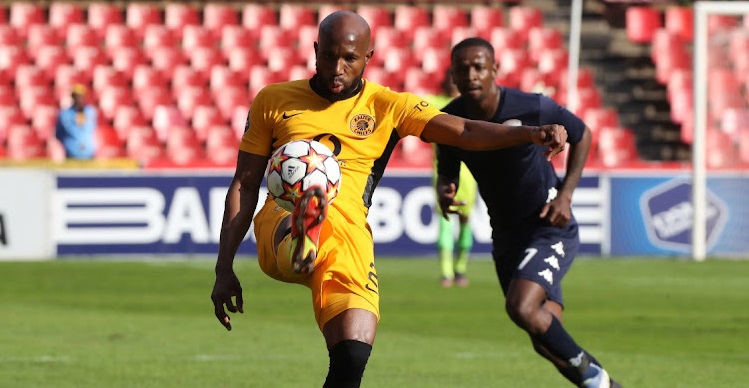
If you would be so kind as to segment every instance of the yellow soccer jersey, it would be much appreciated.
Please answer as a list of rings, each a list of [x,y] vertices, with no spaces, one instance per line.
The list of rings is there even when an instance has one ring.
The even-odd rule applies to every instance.
[[[443,113],[419,97],[410,93],[398,93],[378,84],[364,80],[362,91],[357,95],[342,101],[331,102],[315,93],[311,88],[308,79],[268,85],[258,93],[251,106],[246,130],[239,148],[243,151],[260,155],[270,156],[274,150],[290,141],[300,139],[314,139],[326,145],[337,155],[342,173],[342,185],[338,196],[332,204],[352,221],[363,222],[370,204],[372,193],[383,173],[389,157],[398,140],[408,135],[420,136],[425,124],[432,118]]]

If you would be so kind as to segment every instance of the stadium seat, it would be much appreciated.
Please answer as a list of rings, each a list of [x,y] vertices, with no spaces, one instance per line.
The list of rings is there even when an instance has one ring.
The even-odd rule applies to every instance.
[[[189,56],[190,51],[200,48],[213,48],[218,47],[216,38],[220,39],[220,30],[216,30],[216,36],[209,28],[202,26],[193,26],[189,25],[184,27],[182,41],[182,47]]]
[[[254,32],[239,25],[226,25],[221,31],[220,46],[222,51],[226,53],[237,48],[247,49],[255,47],[259,34],[258,32]]]
[[[144,36],[146,27],[150,25],[164,25],[164,20],[161,7],[154,4],[142,3],[127,3],[125,10],[125,24],[132,29],[140,39]]]
[[[55,137],[55,128],[58,114],[60,109],[57,105],[39,105],[32,108],[33,111],[31,117],[31,127],[34,131],[39,139],[45,141],[48,139]]]
[[[28,2],[15,1],[10,4],[8,25],[15,27],[21,38],[27,38],[28,30],[32,25],[43,25],[47,23],[46,18],[46,11],[42,5]]]
[[[231,117],[230,126],[235,135],[236,139],[241,139],[244,133],[248,116],[249,106],[245,105],[243,106],[236,106],[233,110]]]
[[[67,95],[70,93],[70,87],[77,82],[85,85],[90,85],[92,75],[87,72],[83,72],[77,69],[71,64],[62,64],[57,67],[54,74],[53,83],[56,96],[60,96],[60,93]]]
[[[253,65],[248,72],[250,73],[249,80],[249,98],[253,99],[256,94],[266,85],[273,83],[281,82],[287,80],[285,76],[279,73],[270,71],[265,65]]]
[[[317,26],[317,17],[315,9],[305,4],[294,4],[283,2],[279,8],[279,26],[287,30],[292,31],[303,25],[308,25]]]
[[[244,87],[243,81],[237,72],[226,65],[216,65],[211,68],[208,81],[209,88],[213,91],[220,92],[223,88],[240,87]]]
[[[436,74],[445,74],[446,69],[450,66],[450,54],[449,50],[433,48],[426,48],[423,53],[422,68],[425,72]]]
[[[82,24],[86,22],[86,14],[83,7],[75,3],[54,1],[49,4],[48,13],[48,24],[62,32],[64,32],[70,24]]]
[[[220,38],[220,32],[223,27],[227,25],[240,25],[240,16],[236,7],[231,4],[223,4],[216,2],[218,3],[207,3],[203,8],[203,26],[210,30],[216,38]]]
[[[382,67],[387,71],[399,77],[402,82],[404,79],[404,74],[406,69],[416,66],[418,63],[416,61],[409,48],[393,47],[389,47],[380,51],[380,55],[382,59]]]
[[[175,96],[177,103],[177,107],[185,119],[189,121],[192,120],[196,107],[203,105],[212,105],[213,101],[209,91],[205,88],[199,87],[186,87],[179,95]]]
[[[228,62],[228,67],[237,72],[244,82],[249,78],[249,74],[248,69],[254,66],[263,64],[263,60],[255,49],[241,49],[237,48],[224,53]]]
[[[224,126],[214,126],[209,129],[205,147],[207,158],[213,163],[219,166],[233,166],[236,162],[238,152],[239,140],[235,137],[231,128]]]
[[[42,140],[44,149],[44,157],[51,161],[55,163],[61,163],[65,161],[67,157],[64,145],[57,139],[57,138],[53,137],[45,140]]]
[[[686,42],[691,42],[693,38],[693,10],[691,7],[681,6],[668,6],[664,12],[664,27],[668,32],[677,36]]]
[[[417,60],[421,61],[423,50],[427,48],[433,48],[450,50],[450,42],[445,37],[445,31],[440,31],[430,26],[423,26],[414,28],[413,39],[410,45]],[[376,56],[379,53],[375,53]]]
[[[174,68],[171,82],[172,92],[175,97],[181,94],[184,89],[194,87],[200,87],[202,88],[207,86],[207,80],[203,74],[203,73],[188,65],[179,65]]]
[[[93,28],[85,24],[74,24],[69,26],[66,32],[66,40],[65,42],[68,50],[74,50],[80,47],[98,47],[101,38]],[[103,28],[102,33],[103,35]]]
[[[165,47],[157,50],[151,50],[146,52],[150,57],[151,65],[155,68],[161,71],[163,77],[167,79],[171,78],[176,67],[183,65],[188,64],[188,60],[185,54],[180,48],[173,47],[169,48]]]
[[[460,26],[456,26],[449,30],[451,34],[449,39],[451,47],[457,44],[467,38],[476,37],[481,37],[485,39],[489,39],[489,36],[482,36],[480,31],[472,27]]]
[[[44,72],[46,78],[50,80],[54,79],[58,67],[69,63],[70,61],[67,53],[63,47],[58,45],[53,46],[41,46],[35,49],[36,53],[35,65]]]
[[[393,12],[393,27],[407,33],[409,39],[413,39],[412,32],[415,28],[423,26],[431,26],[430,12],[429,9],[422,6],[401,4],[396,6]]]
[[[101,37],[105,28],[110,25],[117,24],[123,24],[124,22],[123,10],[117,5],[107,2],[94,2],[87,5],[88,11],[87,21],[89,26],[99,33]]]
[[[31,127],[27,125],[15,125],[8,128],[7,147],[7,156],[12,160],[17,160],[22,161],[37,158],[42,158],[46,156],[46,151],[44,147],[44,142],[39,138]]]
[[[162,145],[156,137],[153,129],[144,125],[143,127],[134,127],[129,133],[125,145],[126,155],[142,164],[146,164],[154,159],[164,157],[164,149]]]
[[[711,36],[717,34],[721,32],[727,32],[731,30],[740,25],[740,16],[729,15],[719,14],[708,15],[707,22],[708,20],[708,34]]]
[[[59,104],[54,95],[50,93],[50,89],[47,85],[42,87],[25,87],[21,89],[17,89],[18,99],[18,104],[24,116],[27,120],[31,120],[33,118],[34,110],[38,105],[57,105]]]
[[[440,82],[440,75],[425,72],[419,67],[411,67],[403,70],[402,72],[406,75],[403,78],[403,90],[420,96],[439,95],[442,93]]]
[[[104,46],[110,54],[114,49],[123,48],[140,48],[141,39],[136,31],[130,27],[125,25],[109,25],[104,30]]]
[[[542,73],[547,74],[553,73],[558,69],[562,69],[567,68],[569,61],[569,56],[567,50],[563,48],[554,49],[546,48],[535,54],[537,61],[536,66]],[[527,58],[529,64],[534,63],[534,53],[530,49]]]
[[[707,168],[729,168],[736,167],[739,162],[739,155],[738,150],[730,135],[723,132],[715,128],[708,128],[706,133],[705,142],[705,148],[710,151],[705,154]]]
[[[4,107],[11,106],[15,105],[16,99],[15,91],[14,87],[9,84],[11,83],[4,83],[0,85],[0,107]],[[0,139],[0,142],[2,142],[2,139]]]
[[[336,4],[330,3],[326,3],[324,4],[320,4],[317,8],[317,14],[315,26],[319,25],[319,24],[324,18],[328,16],[334,12],[341,10],[349,10],[350,8],[343,5]],[[377,28],[370,23],[370,30],[373,34],[376,29]],[[365,16],[360,14],[363,18]]]
[[[96,144],[97,148],[96,150],[95,159],[100,160],[107,160],[125,157],[125,153],[124,142],[120,139],[116,130],[111,127],[103,125],[99,125],[96,131]]]
[[[24,38],[21,37],[15,28],[5,25],[0,25],[0,47],[11,47],[20,45]],[[38,26],[43,27],[43,24]]]
[[[488,34],[494,27],[502,27],[506,24],[504,22],[505,16],[503,8],[497,6],[479,5],[475,5],[471,8],[470,15],[471,27],[475,28],[479,31],[484,31]]]
[[[219,111],[223,120],[228,123],[232,120],[232,116],[236,107],[247,105],[249,100],[248,91],[248,85],[244,83],[241,87],[239,86],[227,87],[223,89],[216,90],[212,90],[211,93],[213,99],[216,107]],[[290,78],[293,79],[302,79],[300,78]]]
[[[225,124],[225,121],[218,109],[211,105],[199,105],[194,108],[194,110],[191,121],[191,126],[196,135],[197,139],[201,142],[205,142],[207,137],[209,128],[214,125],[221,125]]]
[[[141,90],[136,101],[142,116],[149,123],[153,118],[155,108],[160,105],[170,106],[174,106],[174,100],[169,90],[161,87],[152,87],[148,88],[145,88]]]
[[[411,37],[410,39],[410,34],[403,30],[397,29],[393,27],[381,27],[377,32],[373,40],[374,49],[377,54],[391,48],[405,48],[410,47]]]
[[[531,6],[519,5],[510,8],[508,12],[508,21],[507,26],[518,33],[523,42],[527,42],[528,34],[531,29],[535,27],[542,27],[544,24],[544,17],[541,10]]]
[[[20,109],[14,101],[12,105],[0,105],[0,144],[4,143],[7,138],[9,128],[18,125],[27,125],[27,119],[23,115]]]
[[[302,64],[303,62],[297,50],[290,47],[279,47],[272,52],[272,55],[268,56],[267,61],[267,67],[274,72],[280,72],[288,74],[288,69],[293,66]]]
[[[139,66],[148,64],[148,60],[143,52],[143,50],[139,48],[119,48],[110,53],[110,57],[113,68],[123,74],[128,81],[132,80],[134,70]]]
[[[626,35],[629,41],[635,43],[650,43],[654,36],[656,30],[662,28],[661,16],[660,11],[655,8],[647,6],[631,6],[626,9],[625,17]]]
[[[598,152],[601,163],[605,167],[620,167],[637,160],[638,156],[636,147],[634,134],[630,130],[619,127],[600,127]]]
[[[528,50],[532,61],[538,63],[542,53],[548,50],[555,50],[564,49],[564,39],[560,31],[554,28],[544,27],[533,27],[528,34]]]
[[[102,65],[94,68],[92,82],[93,89],[97,92],[108,87],[129,87],[128,79],[122,73],[111,66]]]
[[[520,90],[529,92],[547,94],[544,93],[550,84],[548,80],[550,78],[548,74],[543,73],[537,69],[532,67],[526,67],[520,71],[519,84],[518,86]]]
[[[47,87],[49,84],[49,80],[42,69],[34,65],[19,65],[15,74],[15,81],[16,87],[19,92],[25,89],[35,87]]]
[[[0,73],[10,74],[14,74],[19,66],[23,65],[30,64],[30,59],[24,49],[18,46],[8,46],[0,45]]]
[[[130,88],[122,86],[109,86],[98,91],[99,97],[97,107],[102,119],[106,120],[108,122],[113,122],[119,106],[132,105],[135,103],[133,95]]]
[[[184,3],[166,2],[164,5],[164,26],[173,32],[178,39],[181,39],[184,26],[191,25],[201,25],[201,14],[200,9],[192,5]],[[147,37],[149,32],[145,32]]]
[[[364,18],[369,24],[373,34],[381,27],[393,27],[393,16],[388,8],[377,4],[358,4],[355,11]]]
[[[289,70],[289,79],[291,80],[308,79],[312,77],[315,73],[315,71],[303,65],[292,66]]]
[[[225,65],[225,58],[220,53],[219,49],[211,47],[200,47],[187,51],[189,62],[191,67],[202,75],[204,79],[209,79],[211,68],[218,65]]]
[[[728,134],[739,142],[741,138],[746,137],[749,132],[749,110],[744,107],[739,108],[728,108],[724,111],[720,125],[720,130],[723,132]]]
[[[449,31],[457,27],[469,27],[469,15],[465,8],[461,7],[454,3],[440,3],[433,6],[431,14],[432,18],[431,25],[438,30]]]
[[[154,51],[166,48],[176,48],[180,46],[182,35],[177,36],[172,28],[161,25],[150,25],[145,28],[145,34],[143,40],[143,48],[147,51]]]
[[[138,107],[134,105],[123,105],[115,108],[114,117],[112,121],[112,126],[117,133],[120,140],[125,140],[130,129],[135,127],[144,126],[148,123],[146,121],[143,117]]]
[[[266,26],[278,26],[278,16],[275,9],[269,5],[261,4],[245,4],[242,9],[242,26],[253,31],[259,31]]]
[[[260,35],[258,43],[259,52],[263,58],[268,59],[273,51],[279,48],[290,48],[294,46],[294,41],[297,35],[288,30],[284,29],[279,26],[263,26],[260,31]]]
[[[619,118],[616,110],[609,108],[591,108],[586,111],[583,117],[585,124],[591,131],[592,138],[591,141],[591,148],[597,149],[598,145],[601,128],[614,127],[620,127]]]
[[[57,29],[48,25],[37,24],[29,27],[26,45],[29,52],[34,55],[35,51],[41,47],[48,46],[60,46],[63,44],[64,40]],[[2,36],[3,32],[0,29],[0,44],[21,44],[17,37],[11,42],[5,42]],[[15,36],[15,31],[11,30],[13,33]]]
[[[516,31],[507,27],[495,27],[490,30],[489,40],[495,50],[495,55],[504,50],[513,50],[520,49],[525,47],[525,43],[519,33]]]

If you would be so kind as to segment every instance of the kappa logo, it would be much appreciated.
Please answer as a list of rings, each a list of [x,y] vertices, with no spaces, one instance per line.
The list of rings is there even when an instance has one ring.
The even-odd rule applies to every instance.
[[[298,115],[302,114],[304,112],[292,113],[294,114],[289,114],[286,112],[284,112],[282,116],[283,119],[285,120]]]
[[[517,119],[509,119],[502,123],[505,125],[512,126],[522,126],[522,124],[521,120]]]
[[[558,259],[553,255],[544,259],[544,263],[545,262],[558,271],[560,270]]]
[[[553,274],[551,270],[547,268],[542,271],[538,273],[538,275],[544,278],[549,284],[553,284],[554,279],[553,278]]]
[[[366,114],[357,114],[351,119],[350,124],[350,130],[355,134],[359,136],[369,136],[374,132],[376,123],[374,118],[370,115]]]
[[[551,248],[559,255],[563,257],[565,256],[564,246],[562,241],[559,241],[558,243],[551,245]]]
[[[556,198],[558,194],[558,190],[554,187],[553,187],[549,189],[548,192],[546,203],[549,203]]]

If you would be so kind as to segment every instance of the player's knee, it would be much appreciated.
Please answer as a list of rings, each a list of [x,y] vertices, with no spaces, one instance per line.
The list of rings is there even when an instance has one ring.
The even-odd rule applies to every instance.
[[[323,388],[344,388],[359,387],[367,362],[372,350],[372,346],[364,342],[353,340],[343,340],[332,347],[329,352],[330,360],[329,372]]]
[[[535,307],[530,303],[522,298],[515,298],[508,296],[505,302],[505,308],[508,315],[515,324],[522,328],[527,330],[530,326],[534,312],[539,307]]]

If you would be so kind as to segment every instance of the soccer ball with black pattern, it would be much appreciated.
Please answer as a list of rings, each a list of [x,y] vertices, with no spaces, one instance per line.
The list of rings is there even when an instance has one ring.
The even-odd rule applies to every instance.
[[[302,193],[311,187],[319,185],[327,194],[328,203],[332,202],[340,190],[341,174],[340,168],[336,157],[330,149],[320,142],[305,139],[292,141],[282,146],[275,151],[269,160],[265,176],[269,193],[280,207],[288,211],[292,211],[297,200],[301,197]]]

